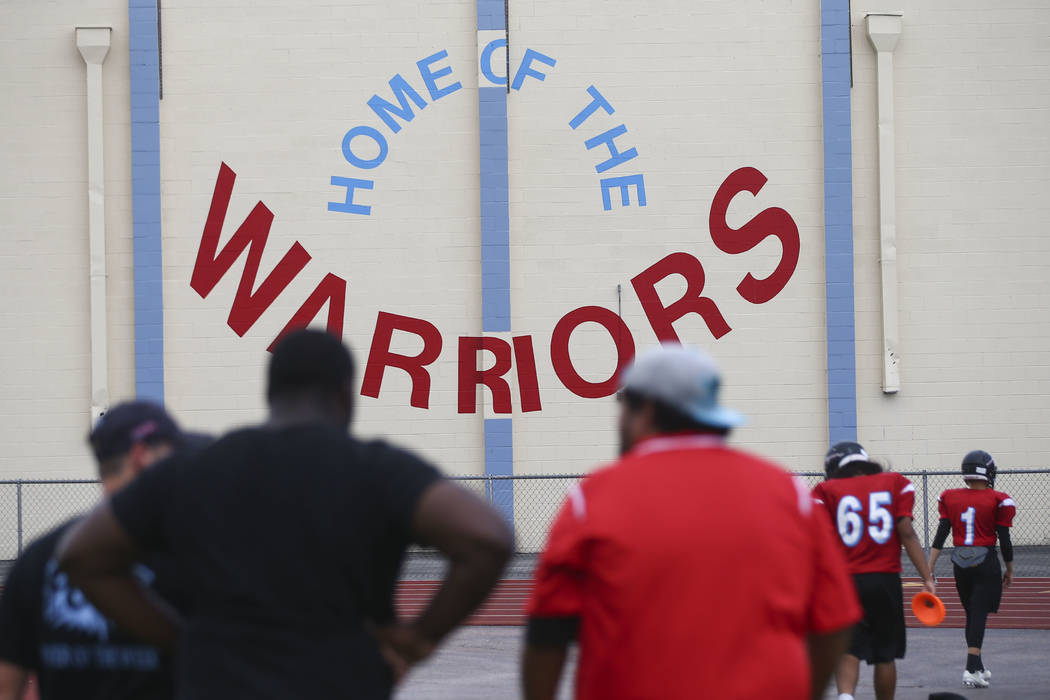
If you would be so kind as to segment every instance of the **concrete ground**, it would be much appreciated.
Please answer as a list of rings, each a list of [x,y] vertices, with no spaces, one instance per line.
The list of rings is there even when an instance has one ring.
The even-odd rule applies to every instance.
[[[971,690],[961,688],[961,676],[965,661],[965,650],[961,629],[909,629],[908,656],[898,664],[898,700],[926,700],[932,691],[953,691],[971,700],[1023,700],[1050,697],[1050,631],[1024,630],[990,630],[986,637],[984,659],[993,676],[991,689]],[[397,700],[511,700],[519,697],[518,664],[523,629],[519,627],[470,627],[459,630],[428,663],[414,670],[396,696]],[[870,673],[862,666],[862,681],[856,697],[860,700],[873,698]],[[561,698],[571,698],[568,683],[563,685]],[[703,698],[703,684],[698,682],[698,698]],[[837,698],[836,694],[829,691],[826,698]]]

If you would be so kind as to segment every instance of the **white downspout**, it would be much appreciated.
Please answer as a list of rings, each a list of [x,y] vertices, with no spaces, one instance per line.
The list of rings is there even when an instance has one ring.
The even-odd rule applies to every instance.
[[[76,45],[86,64],[88,172],[88,221],[90,288],[90,355],[91,359],[90,418],[92,424],[107,410],[109,401],[108,378],[105,218],[105,200],[102,67],[111,45],[111,27],[76,27]]]
[[[877,54],[878,151],[879,157],[879,185],[880,261],[882,291],[883,375],[882,392],[889,394],[897,393],[900,388],[896,223],[893,53],[902,30],[902,14],[868,14],[866,18],[868,37]]]

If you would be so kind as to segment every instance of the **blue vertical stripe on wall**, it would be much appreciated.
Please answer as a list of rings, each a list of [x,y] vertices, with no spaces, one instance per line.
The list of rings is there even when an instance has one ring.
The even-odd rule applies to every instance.
[[[157,0],[129,0],[130,115],[131,131],[135,334],[135,372],[137,397],[164,402],[163,319],[159,119],[159,94],[158,13]]]
[[[506,14],[504,0],[477,0],[477,28],[479,31],[488,30],[506,30]]]
[[[483,84],[479,78],[478,101],[480,156],[480,168],[482,291],[482,327],[484,332],[505,332],[510,330],[510,304],[509,207],[507,89]],[[503,0],[477,0],[478,31],[506,29],[504,4]]]
[[[852,159],[850,97],[851,66],[850,39],[851,24],[848,0],[823,0],[821,4],[821,24],[825,223],[826,308],[828,421],[830,443],[857,439],[857,398],[854,301],[852,203]]]
[[[478,105],[480,157],[480,199],[482,290],[482,332],[508,332],[511,328],[509,226],[509,204],[507,90],[503,87],[485,85],[479,76]],[[489,418],[484,421],[485,475],[513,475],[513,428],[511,418]],[[507,30],[504,0],[477,0],[477,27],[479,32],[490,30]],[[510,523],[514,522],[514,499],[513,484],[510,480],[492,481],[492,496],[495,505]]]
[[[505,332],[510,330],[509,183],[508,176],[507,115],[507,91],[501,87],[479,87],[480,178],[482,291],[482,329],[486,332]]]

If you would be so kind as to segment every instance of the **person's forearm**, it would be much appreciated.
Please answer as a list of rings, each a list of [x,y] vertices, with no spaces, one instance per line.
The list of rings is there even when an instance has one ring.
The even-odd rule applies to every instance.
[[[524,700],[554,700],[566,660],[567,652],[566,647],[540,647],[529,645],[525,649],[522,661],[522,677]]]
[[[902,539],[902,544],[910,560],[917,570],[920,576],[924,581],[932,578],[932,567],[928,565],[926,557],[918,538],[917,535],[913,534]]]
[[[181,626],[181,621],[178,615],[170,606],[131,575],[131,569],[137,558],[136,549],[116,518],[108,502],[104,502],[89,515],[71,528],[63,537],[56,550],[56,558],[60,569],[68,575],[72,584],[81,590],[97,609],[135,637],[165,649],[173,649]]]
[[[951,523],[948,518],[942,517],[939,521],[938,528],[930,549],[929,564],[929,568],[931,576],[935,576],[935,566],[937,561],[951,531]]]
[[[1011,565],[1014,557],[1012,541],[1009,527],[1003,526],[997,526],[997,535],[1004,562]]]
[[[446,578],[430,603],[411,627],[434,646],[479,606],[495,586],[514,545],[511,530],[499,513],[475,495],[449,482],[439,481],[428,488],[420,498],[413,515],[412,530],[417,542],[434,546],[450,560],[450,566]]]
[[[935,585],[932,578],[932,570],[928,565],[926,557],[914,528],[910,517],[903,517],[898,520],[896,528],[899,539],[909,558],[923,580],[925,589],[931,593],[935,593]]]
[[[444,581],[430,603],[416,621],[415,625],[426,639],[435,644],[439,642],[455,627],[465,620],[485,599],[497,583],[510,554],[509,549],[490,546],[479,546],[473,555],[451,563]]]
[[[808,648],[810,661],[811,683],[811,696],[813,700],[821,700],[835,669],[847,648],[851,628],[846,628],[825,634],[811,634],[808,639]]]
[[[27,683],[28,677],[26,670],[19,666],[4,661],[0,661],[0,700],[22,700]]]
[[[174,609],[128,573],[92,576],[77,578],[72,581],[95,606],[101,612],[134,637],[165,650],[174,650],[183,621]]]
[[[931,547],[930,551],[929,562],[929,568],[932,576],[935,570],[935,566],[938,559],[941,553],[941,549],[935,547]]]

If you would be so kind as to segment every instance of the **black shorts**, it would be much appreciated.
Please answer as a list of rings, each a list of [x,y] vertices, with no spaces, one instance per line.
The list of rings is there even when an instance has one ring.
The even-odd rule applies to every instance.
[[[969,568],[962,568],[953,565],[957,590],[964,608],[968,613],[972,607],[995,614],[999,610],[1002,594],[1002,573],[997,550],[993,547],[982,564]]]
[[[890,662],[905,656],[906,638],[902,585],[899,573],[865,573],[852,576],[865,616],[853,629],[851,642],[848,653],[871,664]]]

